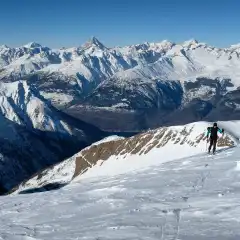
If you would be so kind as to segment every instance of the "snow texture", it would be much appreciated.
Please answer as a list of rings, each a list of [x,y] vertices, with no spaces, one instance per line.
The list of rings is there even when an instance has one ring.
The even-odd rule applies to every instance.
[[[0,83],[0,111],[3,116],[9,120],[21,125],[26,125],[33,128],[41,130],[59,132],[65,133],[71,135],[72,133],[69,126],[65,123],[59,117],[49,106],[46,102],[37,96],[35,91],[28,85],[26,81],[18,81],[10,83]]]
[[[240,178],[239,171],[239,147],[229,149],[219,150],[215,156],[203,153],[177,160],[162,162],[143,171],[130,172],[119,175],[85,179],[56,191],[23,195],[6,196],[1,198],[0,235],[2,239],[10,240],[27,239],[49,239],[53,240],[62,239],[110,240],[114,239],[159,240],[181,239],[188,240],[192,239],[201,240],[236,240],[240,238],[239,229],[240,208],[238,202],[240,196],[238,191]],[[176,156],[180,151],[171,153]]]

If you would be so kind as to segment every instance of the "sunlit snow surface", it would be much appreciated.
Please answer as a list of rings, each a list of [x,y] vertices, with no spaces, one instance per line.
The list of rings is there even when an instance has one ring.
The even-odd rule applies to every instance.
[[[195,156],[174,161],[166,162],[158,166],[153,166],[146,170],[108,177],[84,179],[79,183],[72,184],[60,190],[49,192],[24,195],[16,195],[1,197],[0,239],[80,239],[93,240],[132,239],[156,240],[163,239],[210,240],[240,239],[240,170],[239,163],[240,149],[238,147],[225,150],[221,150],[214,156],[203,153]]]

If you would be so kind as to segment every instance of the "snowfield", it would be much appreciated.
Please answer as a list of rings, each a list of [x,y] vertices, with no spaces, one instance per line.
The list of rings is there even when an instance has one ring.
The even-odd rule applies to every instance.
[[[154,240],[193,240],[238,240],[240,236],[239,228],[240,210],[239,200],[240,196],[240,162],[239,158],[240,150],[238,142],[239,132],[233,129],[239,126],[239,121],[220,122],[219,126],[225,126],[226,131],[234,133],[235,145],[227,148],[218,148],[216,155],[207,155],[204,146],[201,141],[187,156],[186,145],[171,145],[171,152],[166,150],[166,146],[159,149],[159,155],[147,154],[138,158],[137,155],[128,157],[129,162],[122,159],[113,165],[113,160],[109,159],[101,166],[93,166],[85,175],[79,176],[72,182],[61,189],[45,192],[28,194],[28,189],[24,192],[1,197],[0,234],[1,239],[10,240],[27,239],[49,239],[53,240],[62,239],[107,240],[119,239]],[[69,179],[69,172],[73,170],[72,157],[53,170],[51,175],[46,174],[46,181],[55,173],[59,180],[64,180],[64,175]],[[195,128],[188,137],[193,140],[207,126],[206,122],[188,124],[184,127],[190,128],[195,124]],[[102,143],[108,144],[112,141],[122,141],[117,136],[113,136],[96,143],[95,147]],[[177,126],[170,130],[181,128]]]
[[[115,176],[81,180],[81,183],[75,183],[56,191],[23,195],[6,196],[1,198],[0,233],[1,239],[29,239],[77,239],[94,240],[131,239],[157,240],[161,239],[204,240],[237,240],[240,236],[239,228],[240,210],[239,200],[240,196],[239,188],[240,176],[239,157],[240,149],[237,147],[220,151],[214,156],[203,153],[198,155],[178,160],[163,163],[158,166],[154,166],[144,171],[128,173]]]

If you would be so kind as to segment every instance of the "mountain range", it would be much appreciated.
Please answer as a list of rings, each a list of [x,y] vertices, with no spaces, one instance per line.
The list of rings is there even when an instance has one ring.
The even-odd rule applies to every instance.
[[[217,48],[194,40],[190,40],[179,44],[167,41],[156,43],[146,43],[122,47],[108,48],[94,37],[80,47],[70,48],[52,49],[36,43],[31,43],[18,48],[11,48],[4,45],[0,47],[0,82],[12,82],[23,80],[38,90],[41,96],[48,100],[56,108],[76,118],[92,124],[105,131],[117,131],[136,132],[165,125],[184,124],[200,120],[212,121],[217,120],[230,120],[239,118],[239,88],[240,84],[239,63],[240,45],[233,45],[228,48]]]
[[[108,48],[94,37],[83,45],[72,48],[53,49],[34,42],[15,48],[4,45],[0,47],[0,116],[1,120],[0,143],[0,186],[2,192],[6,192],[38,172],[48,167],[67,159],[93,143],[100,140],[104,137],[117,133],[132,135],[150,129],[175,125],[183,125],[191,122],[202,121],[230,120],[239,119],[240,89],[239,61],[240,45],[233,45],[228,48],[218,48],[193,40],[179,44],[167,41],[156,43],[146,43],[122,47]]]

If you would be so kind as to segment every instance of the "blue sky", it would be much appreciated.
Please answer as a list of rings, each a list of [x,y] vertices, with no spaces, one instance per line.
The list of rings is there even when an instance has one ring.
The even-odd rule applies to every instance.
[[[19,46],[34,41],[50,47],[77,46],[88,40],[91,36],[95,36],[107,46],[120,46],[145,42],[145,41],[154,42],[166,39],[176,42],[180,42],[193,38],[220,47],[225,47],[240,42],[240,13],[239,15],[240,4],[240,0],[202,0],[198,1],[182,0],[89,0],[42,0],[38,1],[30,0],[2,0],[0,11],[0,45],[5,44],[11,46]]]

